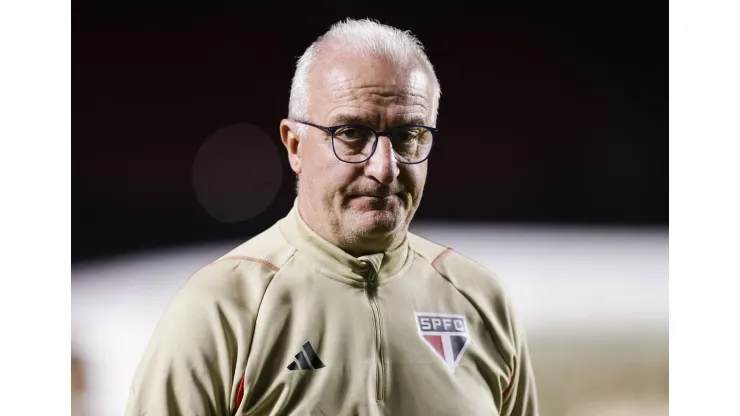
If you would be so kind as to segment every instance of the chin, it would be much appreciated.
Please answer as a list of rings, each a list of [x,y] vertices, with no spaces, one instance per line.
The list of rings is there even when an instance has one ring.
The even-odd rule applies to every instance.
[[[392,238],[403,226],[406,219],[407,212],[404,208],[406,202],[397,196],[381,199],[368,197],[351,197],[343,208],[344,223],[348,230],[358,238],[370,237],[375,239],[388,237]]]
[[[403,223],[403,219],[397,212],[380,210],[374,210],[365,212],[359,213],[359,218],[357,218],[355,223],[358,234],[377,237],[389,235],[395,233]]]

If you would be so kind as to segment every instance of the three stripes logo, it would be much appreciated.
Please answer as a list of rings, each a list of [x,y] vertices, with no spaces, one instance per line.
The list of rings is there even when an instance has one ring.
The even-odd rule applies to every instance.
[[[286,367],[291,371],[298,370],[310,370],[314,369],[317,370],[326,366],[319,358],[316,354],[310,342],[306,342],[303,346],[303,350],[295,355],[295,361],[294,361]]]
[[[452,374],[461,360],[470,343],[470,338],[468,334],[467,322],[465,316],[461,315],[438,313],[417,313],[415,315],[420,336],[425,342],[445,364]]]

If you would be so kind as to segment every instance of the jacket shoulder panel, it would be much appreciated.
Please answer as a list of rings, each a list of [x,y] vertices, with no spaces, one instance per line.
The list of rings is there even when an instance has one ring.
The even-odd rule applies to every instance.
[[[502,280],[493,272],[484,266],[454,250],[416,235],[410,234],[410,243],[417,254],[425,260],[464,297],[469,301],[485,321],[490,335],[496,339],[496,343],[502,356],[509,361],[516,355],[516,322],[508,292]]]

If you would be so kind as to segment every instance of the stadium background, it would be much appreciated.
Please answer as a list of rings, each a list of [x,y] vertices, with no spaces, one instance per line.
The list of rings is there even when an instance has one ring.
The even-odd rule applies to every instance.
[[[86,415],[121,415],[134,367],[164,305],[194,270],[273,223],[288,211],[294,198],[294,179],[280,147],[277,125],[286,112],[294,59],[332,23],[344,17],[370,17],[415,33],[424,44],[442,84],[438,143],[432,155],[427,188],[413,230],[454,248],[495,270],[508,283],[531,340],[543,416],[668,415],[668,259],[667,4],[651,1],[612,7],[581,4],[549,10],[490,10],[462,5],[436,12],[406,5],[389,12],[368,11],[369,2],[262,6],[205,6],[186,3],[102,3],[83,0],[73,5],[73,71],[72,330],[74,411]]]

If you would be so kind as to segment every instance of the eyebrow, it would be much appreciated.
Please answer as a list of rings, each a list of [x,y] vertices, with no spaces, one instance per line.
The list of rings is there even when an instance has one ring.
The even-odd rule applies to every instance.
[[[374,122],[370,121],[366,118],[352,114],[347,114],[343,113],[335,116],[330,119],[331,125],[358,124],[365,125],[373,127]],[[425,120],[421,117],[416,116],[406,117],[401,117],[394,119],[390,124],[391,128],[394,127],[408,125],[425,125]]]
[[[340,113],[330,119],[330,125],[354,124],[370,124],[366,118],[355,115],[354,114]]]

